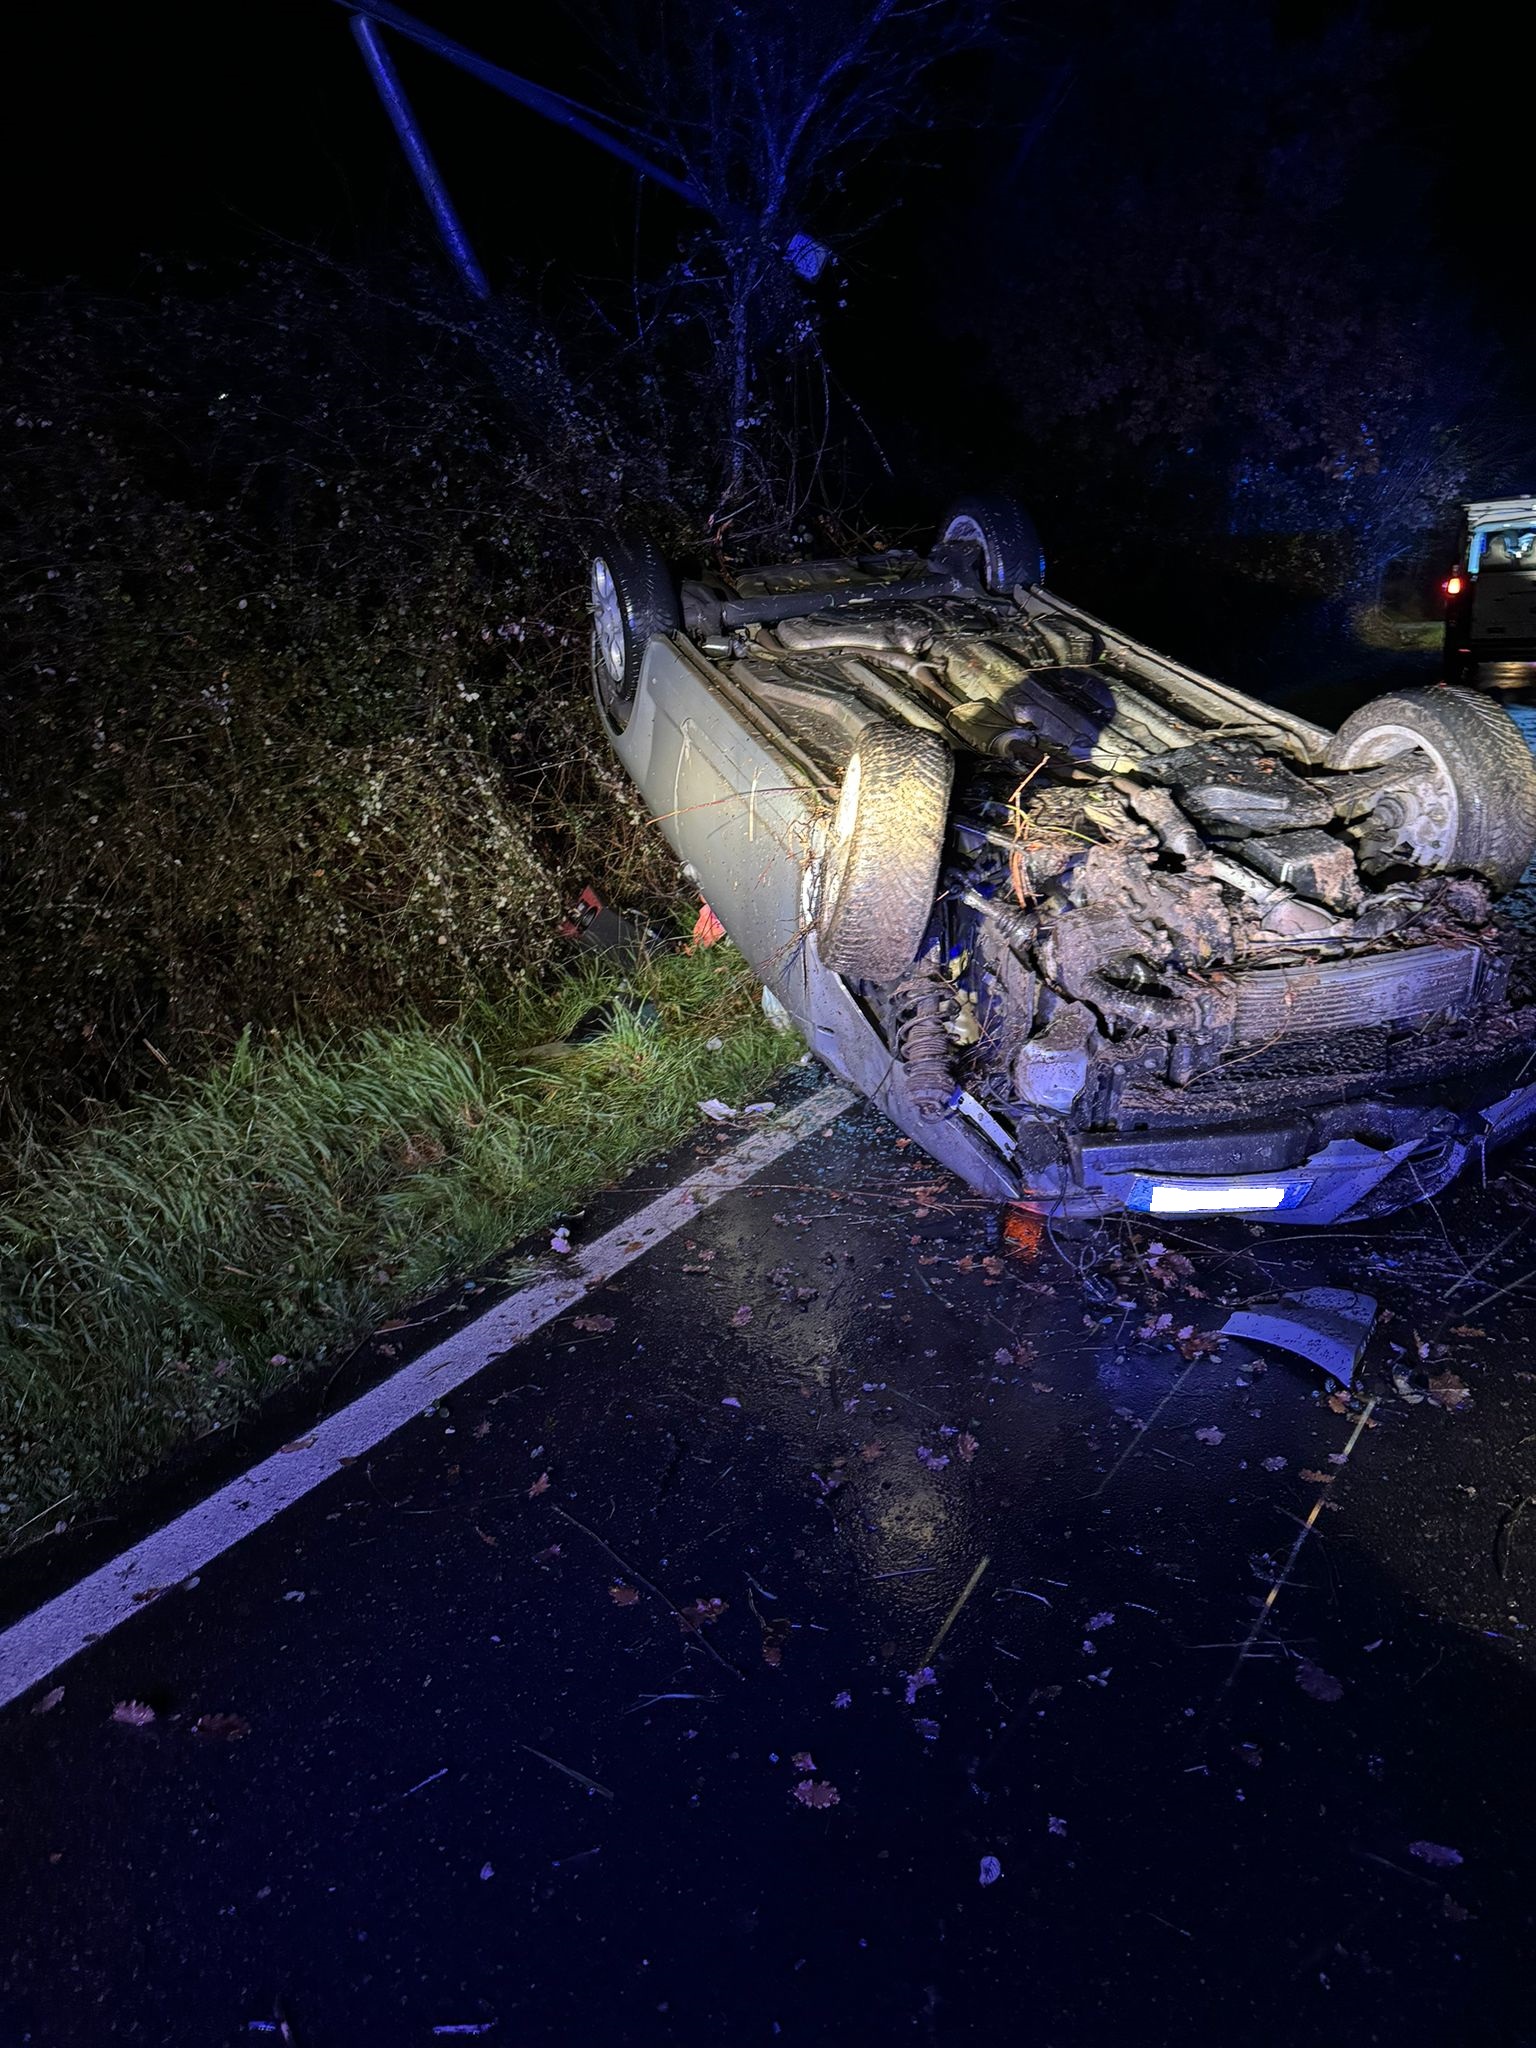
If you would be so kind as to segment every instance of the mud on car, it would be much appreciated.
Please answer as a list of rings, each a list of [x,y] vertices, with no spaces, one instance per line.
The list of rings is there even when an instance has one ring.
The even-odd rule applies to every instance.
[[[1384,695],[1329,731],[1167,659],[1049,592],[1035,527],[1010,500],[977,499],[953,507],[931,551],[798,562],[678,582],[655,545],[636,533],[605,539],[591,562],[594,685],[605,730],[660,827],[736,943],[817,1056],[974,1189],[1060,1215],[1251,1213],[1307,1224],[1355,1220],[1434,1194],[1477,1152],[1536,1118],[1536,1009],[1518,942],[1493,911],[1536,851],[1536,763],[1507,715],[1485,696],[1443,686]]]

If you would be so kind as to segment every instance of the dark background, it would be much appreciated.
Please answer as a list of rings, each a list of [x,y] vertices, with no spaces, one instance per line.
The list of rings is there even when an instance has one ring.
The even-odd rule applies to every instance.
[[[274,237],[321,243],[341,254],[375,249],[420,226],[419,200],[348,32],[346,12],[328,0],[156,1],[136,8],[29,6],[10,32],[12,89],[6,123],[6,266],[26,278],[131,288],[149,257],[186,253],[208,260],[266,250]],[[1526,296],[1533,39],[1520,9],[1463,10],[1419,0],[1389,0],[1364,12],[1384,37],[1409,39],[1385,90],[1391,125],[1357,223],[1360,234],[1423,247],[1501,339],[1517,338]],[[637,229],[661,243],[690,226],[684,210],[593,149],[397,38],[397,63],[488,268],[615,275],[628,266]],[[961,60],[943,83],[961,122],[941,128],[923,164],[908,159],[884,220],[858,250],[839,347],[877,382],[902,380],[922,353],[924,296],[943,246],[978,221],[1005,241],[1030,232],[997,196],[999,176],[1052,58],[1079,33],[1071,10],[1032,12],[1011,55]],[[583,31],[560,13],[470,0],[427,0],[419,16],[508,68],[581,97],[597,90]],[[1176,62],[1145,79],[1147,135],[1178,129],[1185,93]],[[1310,4],[1282,12],[1299,35],[1355,10]],[[893,333],[889,312],[898,300],[909,321]]]

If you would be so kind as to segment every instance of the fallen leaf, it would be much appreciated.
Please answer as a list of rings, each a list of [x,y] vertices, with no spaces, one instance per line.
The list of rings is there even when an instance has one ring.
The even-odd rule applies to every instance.
[[[1471,1389],[1455,1372],[1447,1371],[1428,1377],[1427,1392],[1429,1400],[1445,1409],[1455,1410],[1470,1399]]]
[[[792,1625],[788,1619],[779,1617],[762,1624],[762,1653],[764,1662],[772,1668],[780,1668],[782,1664],[783,1649],[791,1637]]]
[[[551,1479],[549,1471],[543,1471],[529,1487],[527,1497],[531,1499],[543,1494],[549,1489]]]
[[[1460,1866],[1464,1861],[1463,1855],[1454,1848],[1424,1840],[1417,1840],[1408,1844],[1408,1853],[1429,1864],[1442,1867]]]
[[[982,1886],[989,1886],[998,1881],[1002,1874],[1002,1867],[998,1858],[987,1854],[980,1859],[979,1882]]]
[[[1451,1332],[1455,1336],[1471,1339],[1481,1339],[1486,1337],[1487,1333],[1483,1327],[1467,1324],[1454,1325]]]
[[[291,1454],[299,1452],[311,1447],[315,1441],[315,1437],[312,1435],[293,1440],[280,1446],[280,1453],[285,1454]]]
[[[739,1329],[747,1326],[753,1319],[753,1310],[749,1305],[743,1304],[736,1309],[730,1319],[731,1327]]]
[[[111,1720],[125,1726],[142,1727],[150,1725],[157,1719],[156,1709],[144,1702],[137,1700],[124,1700],[116,1703],[112,1709]]]
[[[1295,1683],[1309,1696],[1323,1703],[1335,1703],[1343,1697],[1345,1688],[1343,1682],[1308,1660],[1303,1659],[1298,1665],[1295,1675]]]
[[[609,1586],[609,1597],[615,1606],[626,1608],[638,1603],[640,1595],[637,1589],[623,1583],[616,1583]]]
[[[65,1694],[65,1688],[61,1685],[51,1689],[32,1705],[30,1712],[34,1715],[42,1715],[50,1712],[59,1705]]]
[[[488,1419],[483,1419],[473,1427],[471,1434],[475,1440],[482,1440],[488,1436],[492,1425]]]
[[[678,1623],[685,1633],[695,1632],[706,1625],[714,1625],[728,1609],[728,1603],[717,1596],[708,1599],[700,1598],[677,1611]]]
[[[886,1447],[882,1441],[874,1440],[860,1445],[860,1457],[864,1462],[869,1463],[875,1462],[886,1454]]]
[[[846,1709],[852,1706],[852,1694],[845,1690],[835,1695],[831,1703],[834,1709]]]
[[[535,1554],[534,1563],[547,1567],[560,1560],[563,1554],[561,1546],[557,1543],[551,1545]]]
[[[250,1732],[250,1724],[242,1715],[229,1712],[204,1713],[193,1726],[193,1734],[206,1741],[232,1742],[244,1739]]]
[[[1227,1340],[1217,1332],[1201,1332],[1187,1326],[1176,1334],[1176,1345],[1181,1354],[1189,1361],[1214,1353],[1223,1347]]]
[[[1323,1485],[1333,1485],[1338,1475],[1332,1472],[1327,1473],[1314,1469],[1305,1467],[1300,1469],[1299,1476],[1304,1482]]]
[[[697,1106],[708,1119],[717,1122],[731,1121],[736,1117],[737,1111],[717,1098],[709,1098],[699,1102]]]
[[[937,1741],[941,1731],[938,1723],[930,1719],[918,1718],[912,1722],[913,1729],[926,1741]]]
[[[1224,1439],[1224,1432],[1218,1427],[1214,1425],[1197,1429],[1194,1433],[1195,1439],[1200,1442],[1212,1446],[1220,1444]]]
[[[791,1759],[792,1766],[799,1772],[803,1774],[813,1774],[817,1768],[814,1761],[809,1752],[805,1751],[795,1752]]]
[[[597,1314],[580,1316],[573,1318],[573,1327],[585,1332],[598,1333],[610,1332],[616,1328],[615,1318],[605,1315]]]
[[[908,1676],[905,1693],[905,1704],[910,1705],[914,1704],[918,1693],[924,1689],[937,1686],[936,1674],[931,1666],[924,1666]]]
[[[980,1447],[978,1439],[968,1432],[963,1432],[956,1441],[956,1452],[963,1463],[970,1464]]]
[[[829,1808],[841,1802],[836,1787],[827,1782],[803,1778],[794,1788],[793,1795],[797,1802],[806,1807],[819,1810]]]
[[[1275,1454],[1262,1460],[1262,1469],[1273,1473],[1285,1470],[1288,1462],[1284,1455]]]
[[[1327,1395],[1327,1405],[1331,1411],[1337,1415],[1342,1415],[1348,1412],[1348,1403],[1346,1398],[1341,1394],[1334,1392]]]

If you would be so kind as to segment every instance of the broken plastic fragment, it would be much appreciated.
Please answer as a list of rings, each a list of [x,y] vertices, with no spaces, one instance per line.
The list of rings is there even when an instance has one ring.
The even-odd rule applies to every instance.
[[[1274,1304],[1236,1309],[1221,1327],[1224,1334],[1269,1344],[1306,1358],[1346,1386],[1350,1384],[1377,1312],[1377,1300],[1368,1294],[1328,1287],[1313,1287],[1286,1294]]]

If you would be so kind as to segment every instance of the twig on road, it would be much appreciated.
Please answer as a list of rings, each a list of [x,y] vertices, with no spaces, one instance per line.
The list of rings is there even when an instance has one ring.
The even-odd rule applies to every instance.
[[[579,1771],[529,1744],[521,1743],[523,1749],[569,1777],[589,1790],[611,1801],[616,1796],[611,1790]]]
[[[922,1666],[931,1667],[935,1656],[961,1611],[975,1590],[990,1562],[990,1557],[983,1556],[921,1660]]]

